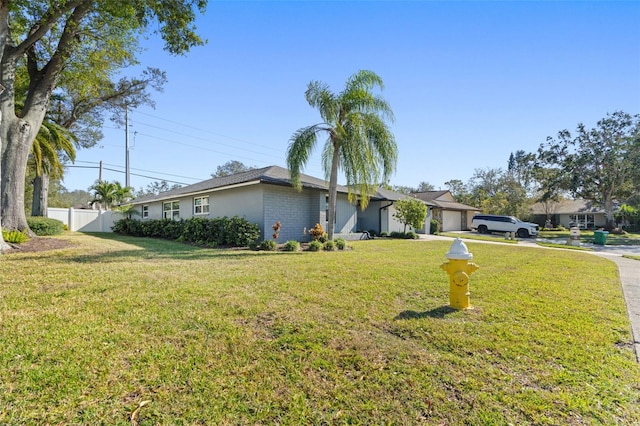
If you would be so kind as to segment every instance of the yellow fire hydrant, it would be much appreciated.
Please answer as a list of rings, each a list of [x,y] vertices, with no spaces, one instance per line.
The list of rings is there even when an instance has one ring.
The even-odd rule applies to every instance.
[[[457,309],[468,309],[471,307],[470,302],[469,275],[479,269],[478,265],[470,261],[474,256],[468,252],[467,248],[460,238],[456,238],[452,244],[449,252],[445,255],[449,261],[440,265],[441,269],[445,270],[449,274],[450,290],[450,307]]]

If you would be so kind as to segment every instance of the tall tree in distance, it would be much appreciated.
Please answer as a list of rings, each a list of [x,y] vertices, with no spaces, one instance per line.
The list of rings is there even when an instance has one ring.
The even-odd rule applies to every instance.
[[[243,163],[239,161],[235,160],[231,160],[220,166],[217,166],[216,172],[210,175],[215,178],[227,176],[255,169],[255,167],[251,166],[247,166]]]
[[[569,191],[574,195],[594,202],[604,208],[606,217],[606,227],[611,230],[614,226],[614,200],[623,200],[640,190],[640,116],[617,111],[598,121],[596,127],[589,129],[580,122],[574,134],[567,130],[560,131],[556,138],[548,137],[547,142],[541,145],[538,151],[539,168],[545,169],[556,185]]]
[[[108,210],[115,204],[122,203],[132,198],[132,191],[130,187],[124,187],[118,182],[98,181],[88,189],[94,193],[94,198],[91,202],[92,205],[98,203],[99,203],[101,207]]]
[[[158,32],[165,42],[165,50],[172,54],[182,54],[203,42],[195,33],[194,22],[197,12],[204,12],[207,0],[142,0],[133,2],[82,0],[22,0],[18,1],[0,1],[0,82],[5,89],[0,98],[2,156],[0,174],[0,202],[2,225],[9,229],[28,229],[24,209],[24,188],[26,164],[31,147],[49,108],[54,91],[69,88],[72,80],[67,73],[73,73],[78,79],[83,75],[77,70],[86,70],[85,76],[99,75],[110,80],[119,70],[137,64],[136,55],[140,50],[137,38],[150,30]],[[15,102],[22,96],[16,83],[16,77],[22,64],[26,64],[27,91],[24,95],[24,106],[18,114]]]
[[[393,135],[387,125],[387,121],[393,121],[393,114],[389,104],[380,96],[371,91],[376,88],[383,89],[382,79],[372,71],[361,70],[347,80],[345,89],[337,94],[332,92],[326,84],[318,81],[310,82],[305,93],[306,99],[310,106],[318,109],[323,122],[298,129],[290,139],[287,156],[287,164],[291,174],[292,183],[296,188],[301,188],[300,174],[316,145],[318,135],[323,134],[327,136],[322,155],[323,168],[325,172],[325,178],[329,181],[328,238],[333,240],[336,208],[338,171],[343,171],[349,191],[349,200],[353,202],[359,197],[362,209],[366,208],[369,198],[382,182],[386,182],[395,169],[397,161],[397,146]]]

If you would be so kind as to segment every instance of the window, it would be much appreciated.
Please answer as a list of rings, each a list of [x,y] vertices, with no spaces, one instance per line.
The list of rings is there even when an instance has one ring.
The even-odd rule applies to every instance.
[[[179,201],[169,201],[171,202],[167,202],[163,203],[163,218],[166,219],[171,219],[176,220],[180,219],[179,210]]]
[[[570,227],[576,226],[582,229],[589,229],[594,228],[595,223],[593,214],[578,214],[570,216]]]
[[[147,205],[143,205],[142,208],[142,218],[148,218],[149,214],[149,206]]]
[[[208,214],[209,212],[209,196],[206,196],[202,197],[198,197],[194,198],[194,215],[201,215]]]

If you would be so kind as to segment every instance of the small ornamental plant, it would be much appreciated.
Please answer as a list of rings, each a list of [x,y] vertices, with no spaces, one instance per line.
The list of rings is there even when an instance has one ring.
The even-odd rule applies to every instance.
[[[328,251],[334,251],[336,247],[335,241],[329,240],[325,242],[323,246],[323,250]]]
[[[346,247],[346,242],[345,240],[341,238],[337,238],[335,241],[335,244],[338,250],[344,250]]]
[[[278,240],[277,239],[279,236],[280,231],[281,227],[281,223],[282,222],[278,221],[272,226],[272,228],[274,232],[272,235],[274,240]]]
[[[287,241],[283,246],[283,251],[294,252],[299,251],[300,246],[299,242],[294,240],[289,240],[291,241]]]
[[[264,240],[260,245],[260,249],[266,251],[276,251],[277,249],[277,244],[275,241],[271,240]]]
[[[315,240],[309,243],[309,245],[308,250],[314,252],[320,251],[323,247],[323,244],[320,242],[316,240]]]
[[[310,234],[313,241],[317,241],[322,239],[324,237],[325,233],[325,232],[322,226],[318,223],[313,227],[314,228],[309,229],[309,234]]]

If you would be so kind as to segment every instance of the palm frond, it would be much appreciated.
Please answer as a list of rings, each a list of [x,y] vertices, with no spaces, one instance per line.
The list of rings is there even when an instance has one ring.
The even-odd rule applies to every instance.
[[[290,172],[292,184],[297,188],[301,188],[300,173],[306,164],[315,147],[317,140],[317,134],[322,131],[326,131],[326,126],[318,125],[311,126],[299,129],[292,135],[288,149],[287,160],[287,165]]]

